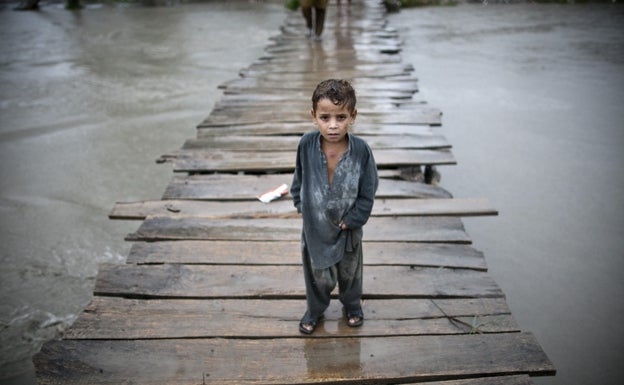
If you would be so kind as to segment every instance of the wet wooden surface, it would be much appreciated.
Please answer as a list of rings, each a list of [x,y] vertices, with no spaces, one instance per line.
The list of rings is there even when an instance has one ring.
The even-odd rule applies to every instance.
[[[212,219],[193,217],[154,216],[146,218],[136,232],[128,235],[127,239],[135,241],[184,240],[244,240],[273,242],[274,241],[290,241],[300,239],[302,223],[300,218],[283,219],[265,218],[251,220],[247,219]],[[434,242],[467,243],[471,241],[459,217],[371,217],[365,227],[366,239],[370,241],[391,242]]]
[[[338,338],[276,338],[272,339],[212,338],[168,340],[154,339],[122,340],[69,340],[47,343],[42,350],[42,354],[51,358],[45,362],[47,372],[58,374],[50,384],[65,384],[84,383],[85,378],[91,383],[122,383],[131,378],[133,384],[199,384],[203,382],[215,384],[265,384],[344,383],[345,378],[358,378],[358,384],[383,382],[399,383],[466,378],[478,373],[489,376],[546,372],[549,368],[545,354],[536,348],[537,342],[534,336],[528,333],[503,333],[497,334],[417,336],[397,336],[381,338],[342,337]]]
[[[128,264],[160,264],[171,263],[217,265],[301,265],[300,241],[281,241],[273,242],[242,240],[236,241],[211,240],[195,241],[181,240],[179,241],[142,242],[134,242],[127,258]],[[390,242],[372,242],[364,239],[366,254],[365,265],[381,265],[433,267],[440,268],[460,268],[487,271],[484,254],[467,244],[438,243]]]
[[[284,299],[305,298],[302,269],[298,266],[228,266],[221,265],[209,266],[201,265],[166,264],[129,266],[119,265],[101,265],[94,292],[99,295],[117,295],[135,298],[203,298],[207,299],[256,297]],[[501,297],[503,293],[487,272],[465,269],[457,269],[411,266],[367,266],[364,278],[364,298],[417,298],[428,297],[433,298],[466,297],[470,298]]]
[[[242,71],[240,77],[222,82],[223,97],[197,128],[197,136],[156,160],[175,171],[160,200],[116,203],[109,218],[141,221],[136,230],[125,238],[133,243],[125,264],[99,266],[93,299],[60,341],[47,342],[34,360],[40,384],[339,384],[387,384],[427,382],[434,385],[533,384],[529,376],[554,374],[555,369],[533,335],[518,328],[502,291],[488,271],[484,254],[474,248],[461,220],[465,216],[494,216],[499,212],[484,198],[455,198],[442,185],[426,183],[425,174],[456,163],[449,142],[435,130],[442,123],[440,111],[418,99],[418,83],[412,66],[400,60],[401,39],[397,31],[388,26],[384,7],[375,0],[353,0],[351,6],[330,4],[323,43],[306,42],[300,11],[288,14],[280,33],[269,41],[265,54]],[[349,328],[336,295],[314,335],[300,335],[297,325],[306,308],[301,262],[301,222],[288,195],[265,205],[257,196],[291,180],[298,137],[312,129],[309,98],[317,82],[329,77],[351,79],[357,92],[359,113],[354,131],[371,145],[379,167],[380,183],[372,216],[364,229],[364,326]]]
[[[207,174],[206,175],[178,176],[174,177],[166,188],[162,198],[168,200],[174,199],[197,200],[217,200],[221,201],[244,200],[256,201],[258,196],[282,184],[290,185],[292,178],[291,174],[251,175]],[[376,198],[450,198],[451,194],[439,186],[402,180],[381,178],[379,182]]]
[[[267,205],[258,200],[236,201],[180,200],[166,200],[117,203],[109,215],[110,219],[133,219],[142,220],[149,216],[187,216],[213,219],[294,218],[299,217],[291,199],[284,198],[278,201],[274,201]],[[448,199],[386,199],[377,197],[371,216],[466,216],[497,215],[497,210],[485,199],[468,198]]]
[[[193,172],[198,173],[223,172],[293,172],[295,167],[295,151],[253,152],[242,153],[237,151],[207,149],[205,150],[180,150],[172,160],[175,172]],[[393,168],[414,165],[448,165],[457,164],[453,154],[447,149],[432,150],[426,149],[379,149],[373,152],[378,169]]]

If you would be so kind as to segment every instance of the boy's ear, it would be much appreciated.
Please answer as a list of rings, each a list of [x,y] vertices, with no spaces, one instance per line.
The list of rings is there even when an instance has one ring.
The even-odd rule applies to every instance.
[[[316,120],[315,111],[316,110],[312,109],[310,111],[313,122],[316,123]]]
[[[351,113],[351,123],[354,123],[357,115],[357,110],[355,107]]]

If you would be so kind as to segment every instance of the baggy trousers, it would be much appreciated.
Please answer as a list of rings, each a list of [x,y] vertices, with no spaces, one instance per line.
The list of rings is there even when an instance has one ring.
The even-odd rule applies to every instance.
[[[343,305],[347,314],[362,315],[361,305],[363,270],[363,262],[362,243],[361,241],[350,251],[345,253],[343,259],[335,265],[325,269],[316,269],[312,267],[307,247],[302,248],[302,260],[306,289],[307,312],[301,322],[313,323],[321,317],[330,304],[331,294],[337,283],[339,288],[339,299]]]

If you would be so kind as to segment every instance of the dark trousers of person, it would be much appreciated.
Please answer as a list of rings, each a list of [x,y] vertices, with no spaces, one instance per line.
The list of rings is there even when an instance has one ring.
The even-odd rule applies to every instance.
[[[312,31],[313,27],[313,9],[314,11],[314,33],[319,38],[323,31],[326,12],[326,10],[329,0],[301,0],[300,4],[303,16],[306,22],[307,29]]]
[[[361,242],[350,252],[346,252],[342,260],[335,265],[325,269],[314,269],[311,264],[307,249],[303,247],[302,258],[306,289],[307,311],[302,321],[309,323],[318,320],[329,306],[331,297],[331,293],[338,283],[339,290],[339,299],[343,305],[347,314],[362,314],[361,306],[363,271],[363,262],[362,243]]]
[[[322,33],[324,28],[324,23],[326,10],[324,9],[313,7],[302,7],[302,11],[304,18],[306,22],[307,30],[314,30],[315,35],[319,37]],[[314,29],[313,29],[312,14],[313,9],[314,11]]]

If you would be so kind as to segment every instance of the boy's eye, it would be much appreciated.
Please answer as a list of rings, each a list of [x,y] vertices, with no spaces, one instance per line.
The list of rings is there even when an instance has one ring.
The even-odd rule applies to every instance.
[[[337,115],[336,118],[337,121],[341,122],[346,120],[347,119],[347,115]],[[330,119],[330,115],[319,115],[319,119],[323,121],[327,121]]]

